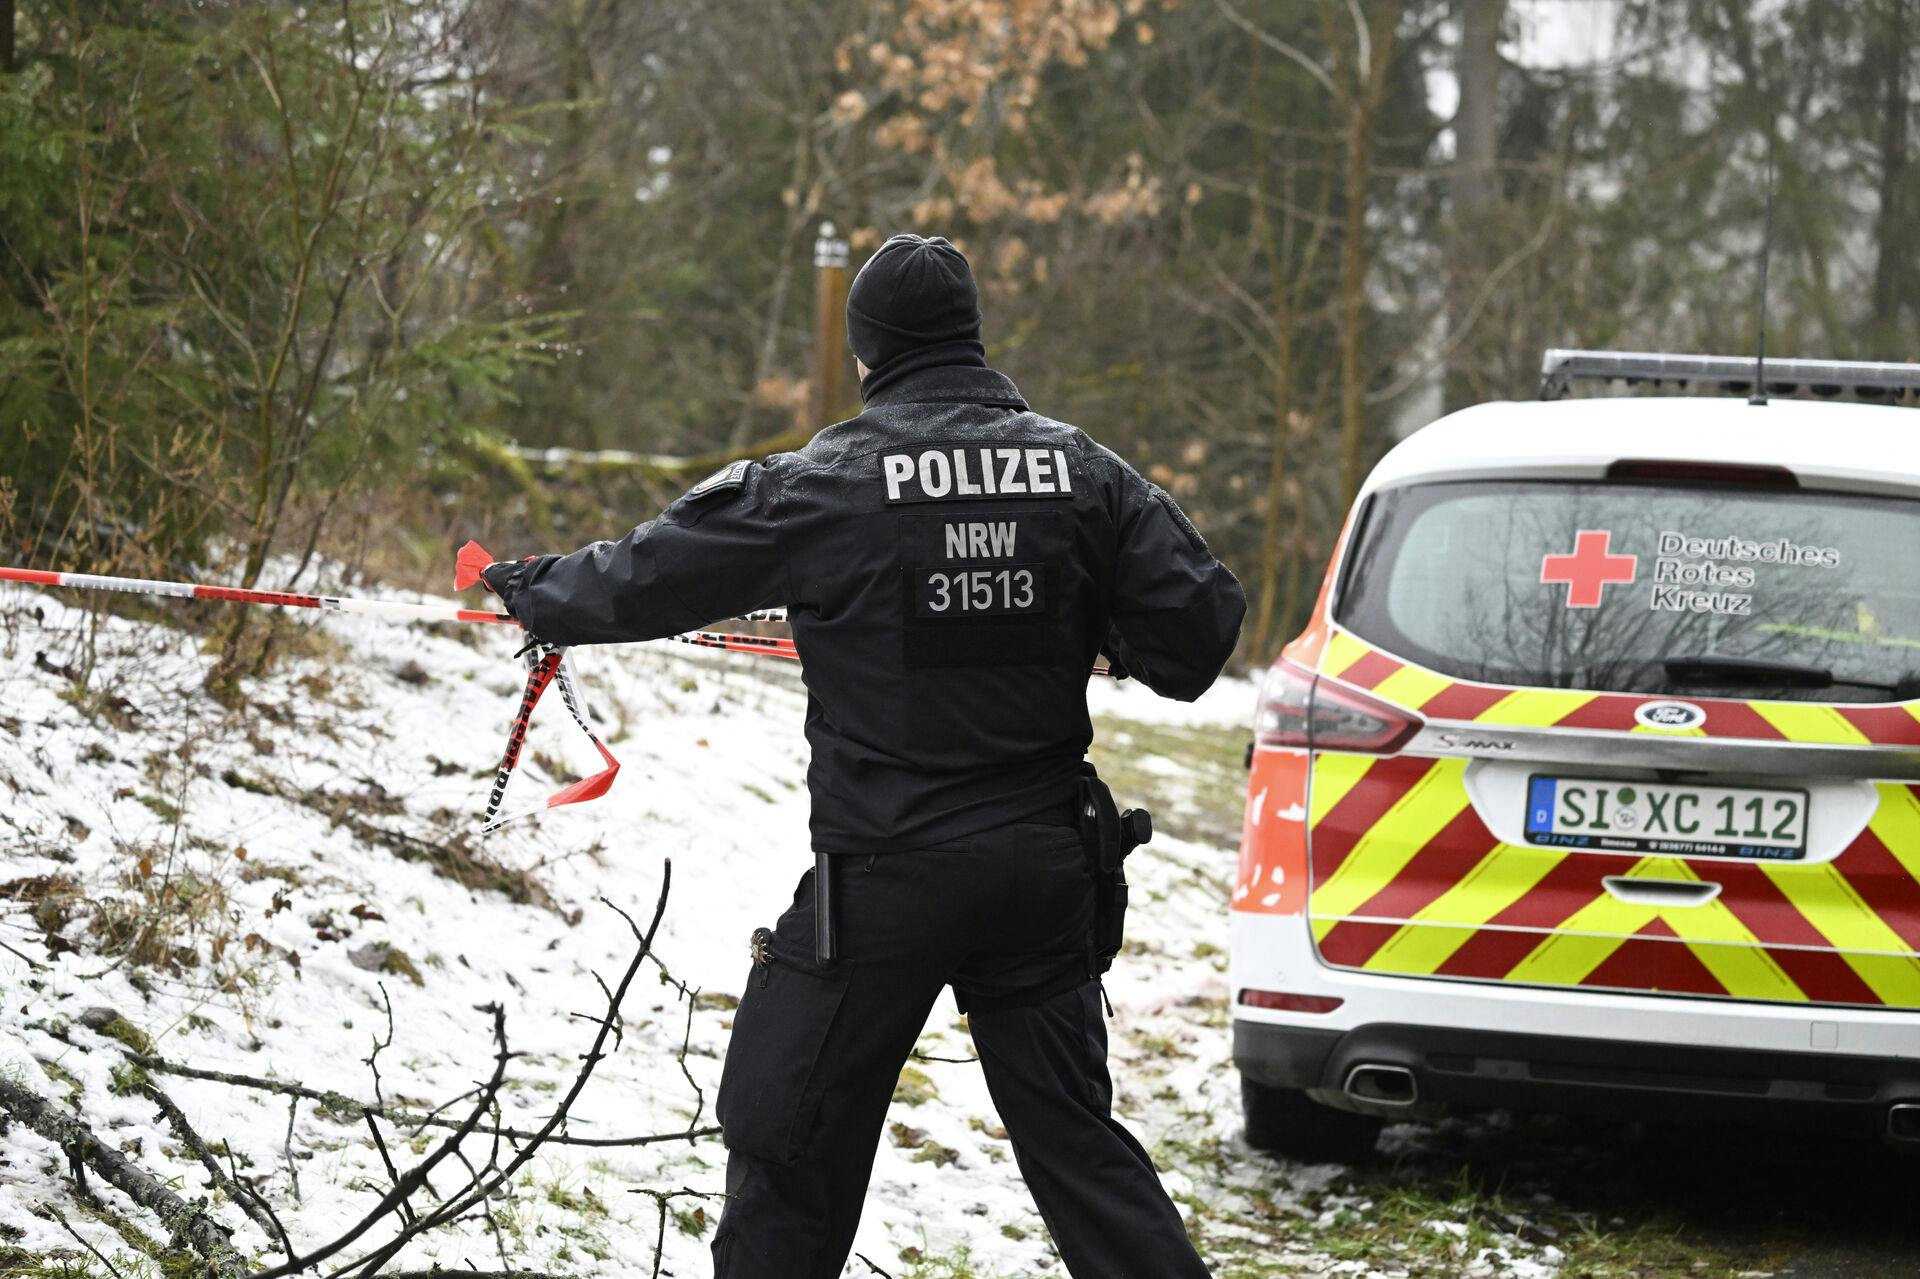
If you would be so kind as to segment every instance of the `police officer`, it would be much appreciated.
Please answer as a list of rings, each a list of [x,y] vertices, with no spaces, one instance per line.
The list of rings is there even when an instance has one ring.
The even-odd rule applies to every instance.
[[[897,235],[876,252],[852,284],[846,313],[865,409],[795,452],[728,465],[628,535],[571,553],[491,566],[486,580],[533,636],[558,645],[650,640],[756,608],[786,606],[809,694],[811,833],[817,860],[774,928],[758,930],[715,1106],[729,1153],[726,1206],[712,1247],[718,1279],[833,1279],[848,1258],[893,1086],[944,986],[954,988],[1021,1171],[1064,1262],[1076,1279],[1179,1279],[1207,1275],[1145,1151],[1112,1115],[1094,929],[1095,872],[1075,807],[1091,732],[1084,686],[1099,653],[1161,695],[1191,701],[1213,682],[1234,647],[1246,604],[1241,588],[1168,495],[1076,428],[1032,412],[1012,382],[986,365],[975,284],[966,258],[944,239]]]

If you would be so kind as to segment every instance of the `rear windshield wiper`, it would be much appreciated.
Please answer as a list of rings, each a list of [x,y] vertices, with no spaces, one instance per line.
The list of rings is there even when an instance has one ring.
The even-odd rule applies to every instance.
[[[1768,684],[1799,688],[1818,689],[1840,686],[1877,690],[1901,697],[1917,683],[1913,678],[1902,679],[1898,684],[1836,677],[1830,669],[1809,664],[1767,659],[1707,654],[1673,655],[1662,660],[1668,678],[1691,683],[1740,685]]]

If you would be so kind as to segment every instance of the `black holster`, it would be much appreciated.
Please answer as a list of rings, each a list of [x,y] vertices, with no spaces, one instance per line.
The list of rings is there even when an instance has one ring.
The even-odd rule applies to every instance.
[[[1078,823],[1095,894],[1093,924],[1089,950],[1089,977],[1097,977],[1109,970],[1123,943],[1128,890],[1123,867],[1124,860],[1133,849],[1150,841],[1152,833],[1151,814],[1143,809],[1119,810],[1110,790],[1089,765],[1084,765],[1077,792]]]

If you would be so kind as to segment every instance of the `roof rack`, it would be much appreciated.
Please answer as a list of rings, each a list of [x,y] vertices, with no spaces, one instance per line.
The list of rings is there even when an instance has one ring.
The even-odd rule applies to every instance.
[[[1630,386],[1643,384],[1710,387],[1727,394],[1749,394],[1755,380],[1756,360],[1748,357],[1685,355],[1642,352],[1548,349],[1543,356],[1539,399],[1552,400],[1569,396],[1574,380],[1622,381]],[[1863,362],[1769,357],[1765,361],[1765,393],[1770,396],[1832,399],[1849,398],[1873,402],[1905,403],[1920,400],[1920,364]]]

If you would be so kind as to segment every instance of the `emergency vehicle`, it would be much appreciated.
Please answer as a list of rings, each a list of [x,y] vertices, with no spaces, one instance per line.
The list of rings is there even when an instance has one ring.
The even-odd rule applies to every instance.
[[[1550,350],[1540,402],[1487,403],[1446,416],[1390,450],[1362,486],[1307,625],[1269,670],[1261,694],[1230,925],[1234,1044],[1250,1144],[1307,1159],[1352,1159],[1369,1150],[1382,1120],[1492,1106],[1816,1128],[1920,1144],[1920,415],[1920,366],[1767,359],[1756,396],[1753,359]],[[1565,398],[1575,380],[1679,386],[1679,396]]]

